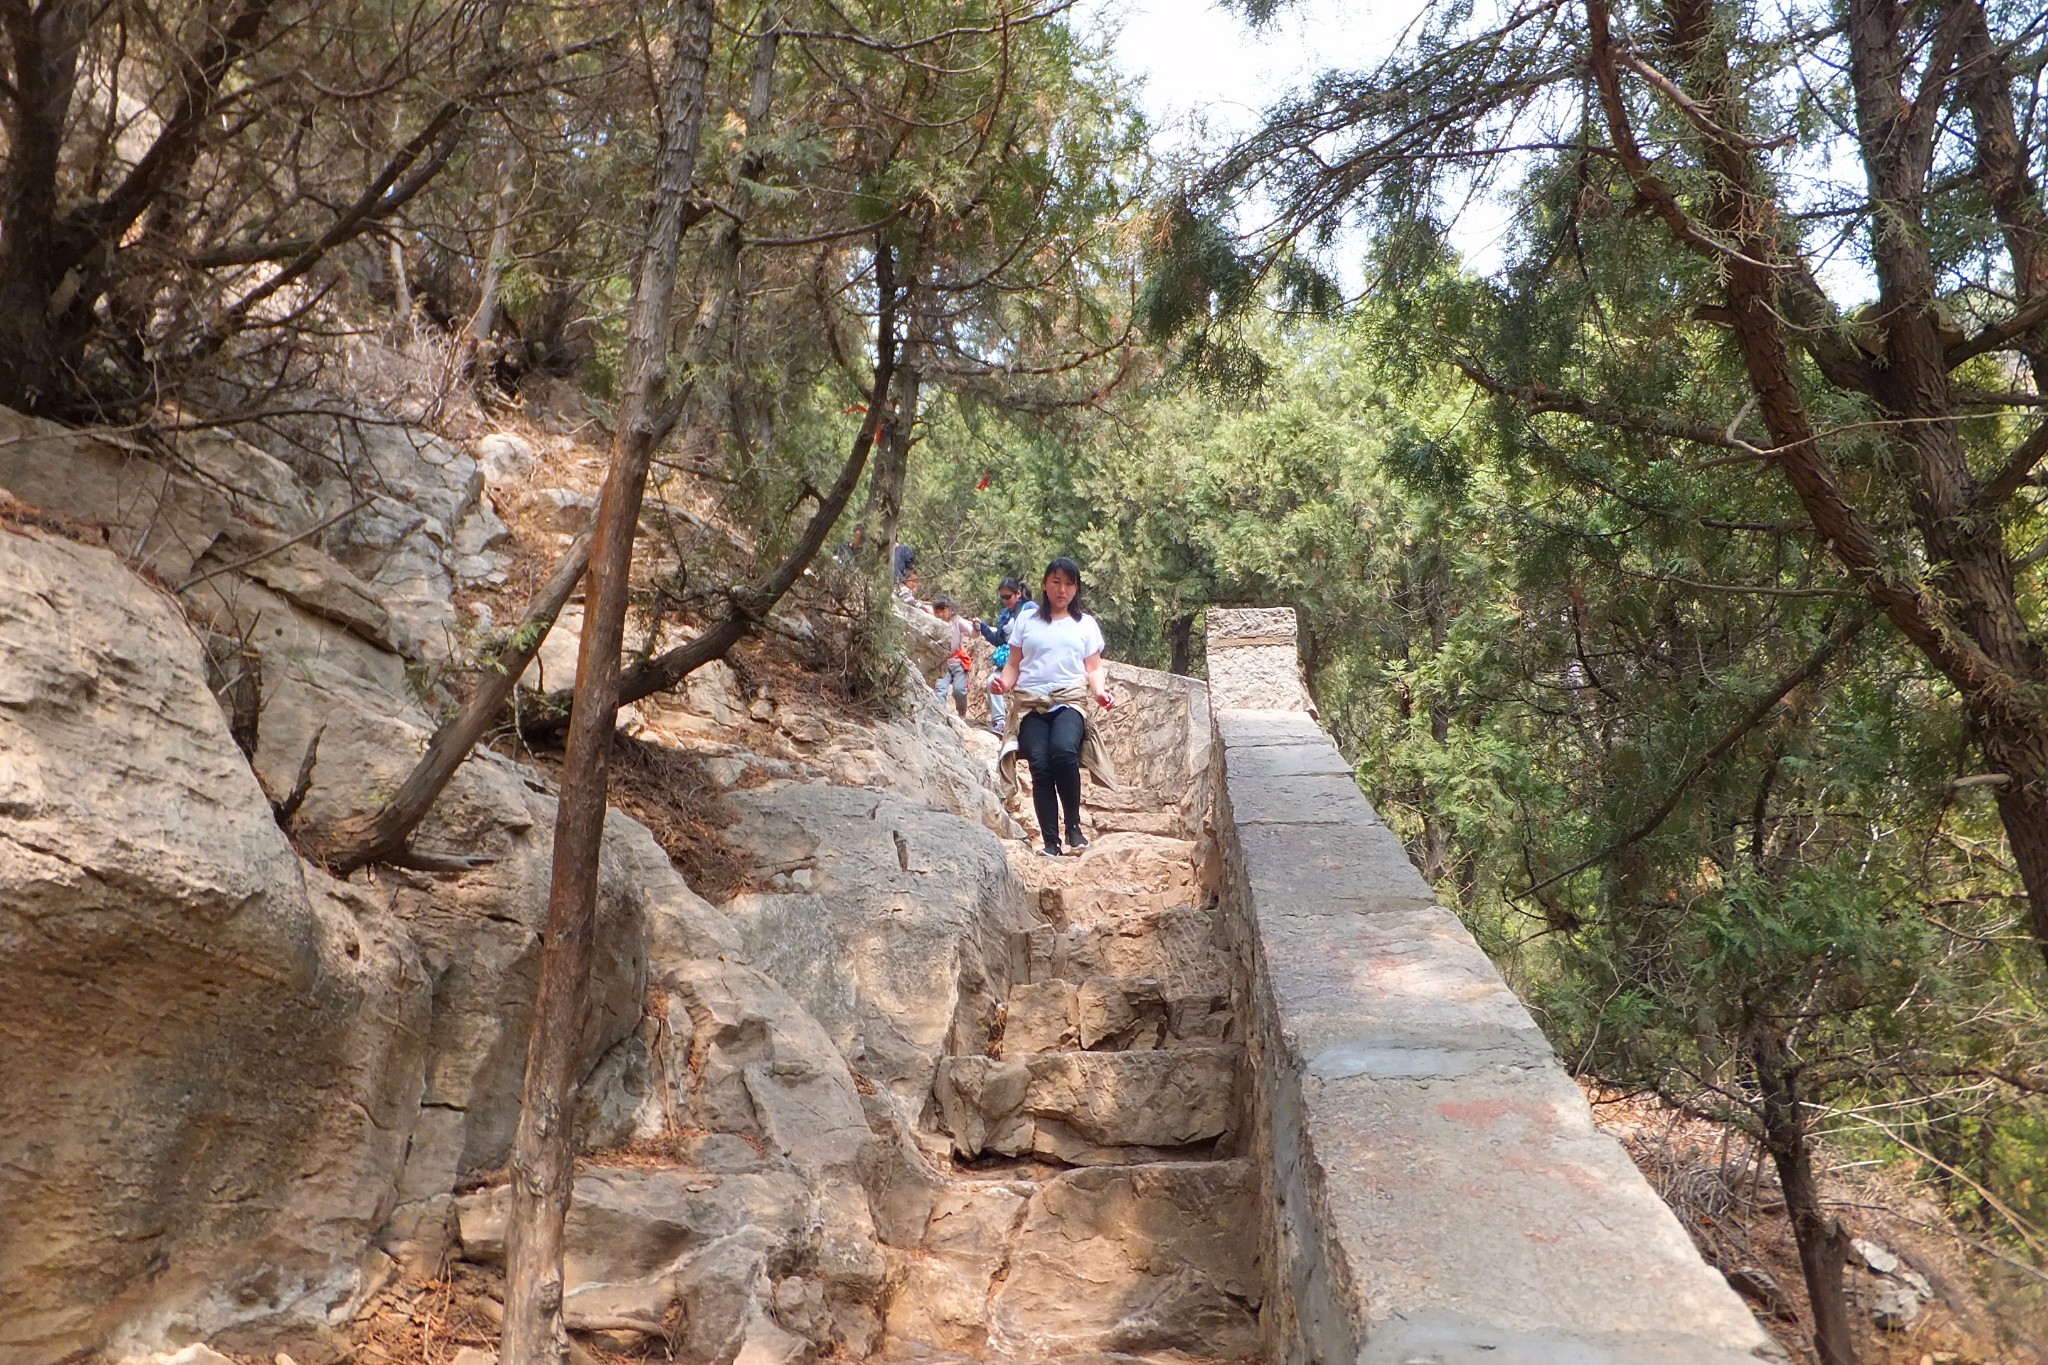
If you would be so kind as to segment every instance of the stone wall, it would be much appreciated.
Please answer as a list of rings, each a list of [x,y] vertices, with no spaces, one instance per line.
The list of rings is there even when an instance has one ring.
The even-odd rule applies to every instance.
[[[1291,608],[1211,609],[1207,614],[1207,669],[1210,694],[1217,709],[1265,709],[1313,713],[1314,706],[1301,680],[1298,663],[1295,616]]]
[[[1376,1365],[1728,1365],[1773,1358],[1768,1337],[1613,1140],[1595,1130],[1588,1105],[1529,1016],[1456,917],[1440,906],[1360,791],[1351,768],[1307,712],[1269,704],[1302,693],[1293,653],[1291,612],[1210,612],[1210,661],[1227,661],[1215,708],[1225,912],[1246,977],[1252,1143],[1266,1194],[1267,1346],[1274,1361],[1365,1362]]]
[[[1182,838],[1200,838],[1210,815],[1212,732],[1207,688],[1199,681],[1174,674],[1111,661],[1107,677],[1118,704],[1107,713],[1091,706],[1087,712],[1117,766],[1121,789],[1112,793],[1090,787],[1086,802],[1102,827]]]

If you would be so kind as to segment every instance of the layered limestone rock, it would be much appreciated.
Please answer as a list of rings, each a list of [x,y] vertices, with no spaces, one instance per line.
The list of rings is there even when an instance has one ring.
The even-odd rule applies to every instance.
[[[988,1151],[1014,1157],[1033,1153],[1080,1166],[1157,1159],[1167,1150],[1211,1142],[1232,1128],[1235,1115],[1235,1080],[1242,1050],[1233,1047],[1193,1046],[1165,1051],[1125,1052],[1050,1052],[1010,1061],[981,1057],[951,1058],[941,1070],[937,1090],[941,1113],[960,1156],[971,1158]]]
[[[790,1170],[599,1170],[577,1177],[565,1232],[563,1317],[571,1329],[639,1333],[674,1343],[679,1357],[702,1361],[732,1360],[743,1352],[759,1361],[797,1359],[808,1343],[775,1322],[776,1270],[804,1246],[817,1201],[801,1176]],[[501,1187],[464,1197],[460,1209],[461,1245],[466,1258],[486,1265],[503,1263],[509,1191]],[[785,1304],[801,1297],[784,1292]]]
[[[1246,1161],[1175,1163],[1071,1171],[1050,1180],[1036,1193],[1017,1233],[1007,1278],[992,1301],[991,1337],[1008,1351],[1046,1355],[1079,1351],[1180,1352],[1214,1359],[1253,1356],[1259,1349],[1257,1310],[1263,1294],[1256,1258],[1246,1254],[1244,1230],[1258,1224],[1255,1187]]]
[[[176,607],[107,551],[0,529],[0,831],[0,1031],[10,1055],[0,1117],[1,1276],[9,1306],[0,1316],[0,1356],[21,1361],[59,1360],[121,1337],[204,1337],[237,1325],[320,1326],[352,1304],[366,1247],[392,1208],[426,1068],[433,985],[418,947],[365,888],[335,883],[299,863],[210,694],[198,645]]]
[[[458,591],[503,571],[485,479],[509,509],[543,462],[529,441],[499,432],[470,454],[415,429],[342,420],[337,436],[268,451],[202,427],[149,449],[0,413],[0,489],[23,498],[0,535],[0,905],[0,1033],[20,1060],[0,1101],[2,1357],[24,1362],[216,1348],[346,1358],[350,1319],[395,1278],[502,1258],[504,1189],[548,889],[555,794],[542,772],[486,751],[471,756],[416,835],[414,848],[474,860],[453,875],[380,868],[341,883],[297,857],[287,834],[376,807],[411,768],[435,723],[432,675],[458,646]],[[569,1324],[705,1365],[871,1355],[889,1324],[923,1321],[933,1349],[1006,1342],[1035,1351],[1195,1350],[1196,1333],[1227,1344],[1253,1295],[1205,1252],[1167,1253],[1184,1208],[1236,1209],[1236,1162],[1177,1159],[1226,1152],[1238,1119],[1227,965],[1217,959],[1187,837],[1202,829],[1185,762],[1197,708],[1182,680],[1147,683],[1156,722],[1112,737],[1137,782],[1117,797],[1128,834],[1104,837],[1084,875],[1063,865],[1021,880],[1002,841],[1020,832],[995,795],[989,739],[968,734],[904,668],[902,704],[884,720],[834,716],[719,663],[621,718],[629,734],[698,753],[740,817],[727,836],[754,859],[753,890],[715,908],[694,894],[644,827],[615,813],[607,823],[577,1122],[586,1153],[570,1210]],[[968,1169],[1008,1149],[1055,1164],[1009,1184]],[[574,609],[542,658],[552,684],[576,646]],[[1075,1297],[1063,1326],[1040,1308]]]
[[[723,906],[753,963],[789,986],[859,1074],[895,1101],[906,1121],[915,1123],[928,1107],[941,1057],[985,1046],[995,1006],[1016,976],[1012,945],[1038,922],[1029,897],[1010,869],[1002,844],[983,827],[894,793],[785,783],[731,794],[739,821],[733,833],[751,848],[763,873],[788,877],[792,892],[744,895]]]
[[[459,876],[382,869],[341,884],[297,858],[271,807],[310,774],[294,821],[319,824],[372,807],[410,770],[434,722],[412,690],[435,630],[452,620],[462,528],[490,525],[470,458],[414,433],[378,428],[344,451],[354,481],[309,481],[284,461],[224,436],[180,440],[173,459],[0,412],[0,488],[36,500],[11,515],[110,546],[0,531],[0,900],[16,913],[0,932],[0,1030],[23,1059],[0,1103],[0,1195],[13,1217],[0,1237],[0,1356],[25,1362],[172,1348],[200,1338],[250,1350],[327,1335],[311,1354],[331,1356],[352,1312],[392,1274],[433,1271],[459,1243],[455,1191],[490,1176],[510,1150],[548,886],[554,795],[541,773],[485,751],[471,756],[419,832],[414,846],[478,860]],[[639,1310],[688,1313],[682,1359],[865,1351],[878,1327],[884,1265],[866,1195],[875,1140],[853,1074],[825,1031],[771,978],[744,963],[741,936],[687,886],[644,827],[613,813],[603,847],[596,961],[580,1044],[589,1074],[578,1119],[592,1148],[674,1134],[673,1160],[710,1182],[677,1204],[710,1238],[625,1280]],[[679,700],[714,712],[732,680],[721,666]],[[322,532],[347,487],[370,505]],[[185,591],[182,605],[135,574],[137,567]],[[746,722],[744,702],[713,724]]]

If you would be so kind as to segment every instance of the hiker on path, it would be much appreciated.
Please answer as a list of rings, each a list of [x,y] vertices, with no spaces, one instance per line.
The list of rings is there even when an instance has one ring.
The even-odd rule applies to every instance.
[[[946,661],[945,667],[933,690],[943,703],[948,690],[952,691],[956,713],[964,720],[968,710],[968,686],[972,663],[971,643],[977,622],[959,614],[951,598],[941,592],[931,603],[931,613],[947,625],[950,632],[951,652]]]
[[[1006,735],[1007,705],[996,683],[1007,663],[1012,650],[1009,640],[1011,626],[1020,614],[1036,610],[1036,603],[1026,595],[1022,580],[1013,574],[1002,579],[996,592],[1002,608],[993,627],[985,622],[976,622],[981,635],[994,649],[991,665],[993,671],[989,683],[990,729],[999,739]]]
[[[1074,560],[1061,556],[1047,566],[1035,611],[1018,614],[1010,629],[1011,656],[990,690],[994,696],[1008,696],[1021,714],[998,760],[1006,797],[1018,790],[1014,759],[1021,752],[1032,772],[1034,806],[1046,856],[1081,852],[1088,844],[1081,828],[1081,771],[1084,765],[1106,787],[1118,785],[1106,747],[1079,708],[1090,697],[1105,710],[1115,705],[1105,675],[1103,636],[1097,619],[1083,610],[1080,570]]]

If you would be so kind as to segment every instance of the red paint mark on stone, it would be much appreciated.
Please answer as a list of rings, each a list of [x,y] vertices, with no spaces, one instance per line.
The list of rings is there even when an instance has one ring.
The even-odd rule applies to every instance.
[[[1524,1152],[1510,1152],[1503,1155],[1503,1164],[1523,1173],[1551,1178],[1587,1194],[1602,1193],[1603,1183],[1596,1175],[1579,1166],[1551,1162]]]
[[[1522,1112],[1521,1107],[1511,1101],[1499,1100],[1476,1100],[1472,1101],[1446,1101],[1435,1106],[1442,1117],[1476,1128],[1483,1129],[1512,1114]]]
[[[1557,1127],[1557,1116],[1552,1106],[1544,1103],[1519,1102],[1507,1099],[1448,1101],[1437,1104],[1437,1112],[1444,1118],[1461,1123],[1482,1131],[1510,1116],[1523,1118],[1538,1133],[1554,1132]]]

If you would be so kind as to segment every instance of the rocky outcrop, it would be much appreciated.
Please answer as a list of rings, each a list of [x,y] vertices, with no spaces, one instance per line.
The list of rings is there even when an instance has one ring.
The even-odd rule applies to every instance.
[[[893,1100],[908,1122],[917,1122],[929,1106],[939,1060],[950,1052],[977,1050],[993,1021],[993,1007],[1014,978],[1013,945],[1038,920],[997,839],[982,827],[894,793],[789,783],[733,793],[729,800],[740,816],[734,833],[752,849],[763,875],[784,877],[791,892],[743,895],[724,906],[750,960],[788,986],[858,1073]]]
[[[1258,1350],[1258,1310],[1262,1295],[1256,1259],[1245,1254],[1243,1232],[1260,1221],[1248,1163],[1235,1160],[1210,1163],[1172,1163],[1075,1171],[1062,1174],[1036,1192],[1017,1232],[1008,1275],[992,1305],[991,1335],[1010,1349],[1039,1355],[1083,1351],[1175,1351],[1216,1360],[1250,1357]]]
[[[106,552],[35,534],[0,533],[0,872],[0,1031],[10,1055],[0,1117],[1,1280],[8,1286],[0,1353],[12,1361],[56,1360],[119,1338],[204,1337],[238,1326],[319,1327],[352,1304],[366,1247],[391,1210],[422,1087],[434,987],[417,944],[385,915],[375,892],[330,881],[296,859],[209,691],[198,645],[175,605]]]
[[[677,1356],[696,1361],[730,1361],[741,1355],[765,1362],[800,1358],[810,1343],[776,1323],[777,1274],[792,1268],[815,1213],[816,1199],[796,1172],[768,1170],[599,1170],[578,1176],[570,1205],[565,1238],[564,1319],[573,1330],[629,1333],[673,1343]],[[464,1197],[459,1211],[463,1255],[480,1264],[502,1264],[510,1192],[504,1186]],[[801,1290],[780,1293],[784,1303],[800,1302]]]
[[[1074,1165],[1114,1164],[1157,1159],[1174,1149],[1211,1142],[1231,1129],[1235,1119],[1235,1080],[1242,1050],[1233,1047],[1196,1045],[1167,1051],[1057,1051],[1006,1061],[983,1057],[952,1057],[942,1069],[936,1089],[943,1119],[961,1156],[974,1158],[986,1151],[1009,1156],[1036,1154]]]
[[[452,620],[463,528],[490,525],[470,458],[395,428],[364,429],[316,482],[263,451],[215,434],[152,453],[0,412],[0,488],[36,499],[32,515],[108,548],[0,529],[0,901],[15,913],[0,926],[0,1033],[22,1059],[0,1104],[0,1198],[19,1215],[0,1236],[0,1356],[31,1363],[98,1349],[147,1351],[201,1339],[253,1348],[342,1330],[355,1307],[393,1274],[435,1269],[458,1243],[457,1191],[488,1177],[509,1153],[548,889],[554,795],[541,773],[485,751],[465,763],[414,842],[477,862],[456,876],[385,869],[341,884],[297,857],[272,808],[309,773],[294,819],[319,823],[371,807],[410,769],[434,722],[413,688],[432,633]],[[670,1211],[705,1228],[706,1245],[646,1262],[627,1283],[640,1302],[688,1313],[687,1359],[726,1361],[740,1342],[775,1359],[824,1347],[859,1353],[877,1331],[884,1266],[864,1189],[875,1139],[848,1063],[799,1002],[752,966],[726,917],[693,894],[645,828],[614,813],[603,844],[597,961],[580,1044],[589,1076],[579,1118],[590,1147],[660,1139],[710,1183]],[[711,709],[732,686],[721,667],[681,700]],[[325,530],[346,488],[367,505]],[[187,589],[182,604],[134,570]]]
[[[501,571],[484,473],[512,508],[538,453],[504,433],[468,453],[391,423],[341,421],[338,436],[269,452],[204,427],[144,447],[0,413],[0,490],[33,502],[0,526],[0,904],[0,1034],[21,1059],[0,1102],[0,1200],[13,1216],[0,1236],[0,1356],[32,1365],[95,1352],[174,1353],[192,1343],[317,1359],[346,1354],[350,1318],[395,1278],[502,1256],[502,1167],[512,1139],[548,888],[555,795],[542,772],[487,751],[470,757],[417,833],[414,848],[469,860],[457,874],[378,868],[341,883],[296,855],[288,833],[372,808],[405,776],[435,725],[433,674],[459,644],[457,590]],[[898,1274],[889,1249],[915,1248],[947,1194],[953,1135],[938,1131],[941,1067],[1000,1046],[1004,1003],[1048,953],[1101,968],[1043,1001],[1050,1044],[1038,1060],[1030,1123],[1065,1160],[1110,1160],[1212,1142],[1228,1124],[1231,1061],[1217,994],[1169,949],[1117,950],[1108,899],[1164,925],[1191,908],[1191,884],[1071,894],[1101,942],[1041,943],[1066,889],[1020,882],[1000,840],[1017,829],[997,800],[987,759],[906,668],[902,703],[876,722],[789,705],[721,663],[621,719],[632,733],[695,750],[731,794],[759,889],[715,909],[692,892],[645,828],[616,814],[607,822],[577,1124],[588,1155],[571,1205],[570,1324],[707,1365],[871,1354]],[[575,611],[542,661],[552,683],[575,644]],[[1186,1046],[1194,1070],[1145,1061],[1147,1048]]]

